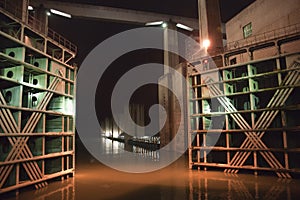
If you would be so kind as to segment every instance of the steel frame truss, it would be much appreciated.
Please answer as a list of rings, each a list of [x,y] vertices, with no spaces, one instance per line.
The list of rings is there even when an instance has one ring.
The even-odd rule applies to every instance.
[[[217,86],[220,83],[214,82],[213,78],[207,77],[204,81],[204,83],[208,88],[212,98],[216,98],[225,110],[233,119],[237,124],[244,132],[246,138],[241,145],[239,149],[243,149],[246,151],[239,151],[235,153],[228,164],[228,168],[223,171],[229,173],[239,173],[239,167],[243,166],[246,161],[253,151],[257,150],[262,156],[265,160],[276,173],[278,177],[283,178],[291,178],[291,175],[286,171],[287,169],[285,168],[262,140],[262,138],[266,131],[250,131],[253,130],[264,130],[268,129],[271,124],[274,120],[276,116],[280,111],[280,109],[275,109],[283,106],[290,95],[293,91],[295,86],[300,83],[300,75],[299,68],[300,64],[298,61],[294,61],[292,65],[290,66],[290,70],[287,74],[285,78],[282,82],[267,105],[265,110],[258,119],[252,128],[238,111],[228,98],[225,95]],[[206,154],[204,151],[204,157]]]
[[[31,133],[34,129],[42,116],[42,113],[38,112],[33,112],[26,124],[21,132],[10,110],[6,108],[0,108],[0,125],[4,132],[8,134],[19,133]],[[12,147],[11,151],[7,156],[4,162],[16,161],[19,159],[28,159],[33,158],[33,154],[27,144],[29,137],[7,137]],[[42,181],[43,176],[44,176],[41,170],[36,161],[30,161],[24,162],[22,164],[25,170],[31,181]],[[55,77],[48,88],[50,91],[46,92],[41,102],[36,108],[40,110],[45,110],[53,95],[52,91],[56,89],[58,85],[61,80],[59,77]],[[13,168],[14,164],[8,164],[0,167],[0,188],[2,188],[4,184],[11,172]],[[35,184],[36,189],[38,189],[46,186],[47,184],[46,182],[43,182]],[[0,105],[7,106],[6,102],[1,92],[0,95]],[[59,72],[61,76],[63,72]]]

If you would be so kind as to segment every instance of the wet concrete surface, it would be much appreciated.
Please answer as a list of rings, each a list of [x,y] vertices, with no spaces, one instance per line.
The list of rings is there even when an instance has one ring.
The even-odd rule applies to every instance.
[[[87,162],[78,162],[75,176],[66,180],[52,182],[45,188],[40,190],[28,189],[23,190],[16,196],[2,196],[2,199],[11,200],[15,199],[22,200],[32,199],[49,200],[90,200],[115,199],[128,200],[137,199],[146,200],[150,199],[171,200],[181,200],[186,199],[190,200],[197,199],[259,199],[300,199],[300,179],[279,179],[275,176],[255,176],[252,174],[244,174],[232,175],[214,171],[207,171],[189,170],[187,164],[187,158],[184,156],[169,166],[161,170],[149,173],[137,174],[121,172],[108,167],[91,159]]]

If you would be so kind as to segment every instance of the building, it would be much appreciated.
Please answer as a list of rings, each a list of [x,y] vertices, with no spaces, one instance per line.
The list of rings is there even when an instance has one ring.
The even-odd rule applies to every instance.
[[[260,0],[253,3],[226,23],[227,50],[234,48],[244,47],[251,44],[263,43],[268,46],[258,49],[260,50],[253,51],[253,59],[257,60],[261,58],[273,56],[278,54],[278,50],[281,53],[286,53],[299,51],[299,40],[285,42],[283,40],[282,44],[272,44],[267,43],[269,39],[271,41],[276,38],[283,38],[287,35],[290,35],[297,32],[297,27],[300,22],[300,16],[299,12],[300,10],[299,1],[296,0],[287,2]],[[231,63],[237,63],[247,61],[248,57],[245,53],[229,58]]]

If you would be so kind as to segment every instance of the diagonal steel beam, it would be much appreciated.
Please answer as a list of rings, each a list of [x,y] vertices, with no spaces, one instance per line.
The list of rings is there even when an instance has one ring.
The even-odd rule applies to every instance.
[[[267,108],[272,108],[280,106],[282,106],[290,95],[293,90],[293,88],[286,88],[284,89],[278,89],[271,100],[267,106]],[[277,110],[275,111],[265,111],[260,117],[254,128],[256,129],[267,128],[272,122],[278,113],[279,111]],[[286,85],[294,85],[298,83],[300,79],[299,78],[299,72],[297,71],[291,71],[293,72],[289,73],[285,80],[283,81],[281,85],[285,86]],[[239,165],[242,163],[244,163],[247,158],[250,154],[250,152],[238,152],[234,157],[232,160],[232,164]],[[245,140],[241,147],[243,148],[245,147],[249,148],[251,147],[251,143],[249,140]],[[265,132],[259,132],[258,134],[257,132],[257,137],[262,138]],[[295,67],[299,66],[299,63],[293,63],[295,64],[291,67]],[[235,173],[239,170],[234,170]]]
[[[26,143],[29,138],[30,137],[25,138],[24,137],[20,138],[19,139],[17,142],[20,144],[14,145],[14,146],[16,150],[11,150],[11,152],[13,152],[13,153],[12,157],[7,157],[7,159],[11,158],[12,160],[17,158],[20,154],[20,153],[24,146],[27,146]],[[9,174],[12,168],[12,166],[9,167],[11,168],[7,168],[7,165],[6,168],[4,171],[7,171],[6,174]],[[33,131],[34,127],[33,126],[32,130],[26,130],[30,132]],[[42,104],[44,104],[44,99],[46,98],[44,98],[40,105]],[[51,95],[53,93],[49,93],[49,91],[47,96]],[[42,108],[44,107],[40,106],[40,109],[44,109]],[[35,166],[39,169],[38,165]],[[36,123],[38,122],[38,118],[36,121],[37,121]],[[55,82],[57,83],[57,81],[52,81]],[[51,89],[53,89],[52,86]],[[49,98],[48,102],[50,100]],[[26,122],[29,123],[31,122]]]
[[[21,150],[20,149],[22,150],[22,148],[24,145],[27,146],[26,143],[28,139],[27,137],[27,140],[23,141],[19,141],[17,142],[22,142],[19,146],[15,145],[14,147],[18,147],[17,150]],[[15,156],[17,152],[18,153],[17,156],[19,156],[21,151],[12,151],[10,152],[14,152]],[[12,168],[12,166],[10,166],[10,168],[3,171],[9,170],[8,171],[6,174],[9,174]],[[40,171],[38,165],[36,165],[36,169]],[[39,174],[40,174],[40,179],[42,176],[41,171]],[[29,151],[29,148],[27,147],[28,149]],[[31,153],[30,150],[29,152]],[[23,137],[22,139],[24,139]],[[32,154],[31,155],[32,157]]]
[[[45,96],[42,100],[42,101],[38,107],[39,109],[41,104],[42,105],[44,101],[47,96],[48,94],[49,96],[49,92],[48,91],[45,95]],[[53,81],[48,89],[53,89],[53,88],[55,81]],[[16,150],[12,150],[8,156],[8,159],[10,157],[12,153],[17,152]],[[28,131],[25,129],[24,128],[22,132],[26,133]],[[18,147],[16,146],[12,147],[14,148]],[[17,141],[20,142],[20,140]],[[28,120],[27,123],[28,125]],[[34,112],[33,114],[35,114]],[[5,101],[4,102],[5,104]]]
[[[257,133],[255,132],[251,132],[251,128],[245,121],[241,115],[237,114],[230,114],[240,127],[245,130],[245,133],[247,137],[242,147],[254,149],[253,148],[261,147],[267,150],[268,148],[262,141],[261,139],[265,132],[261,132]],[[274,108],[280,106],[282,106],[290,95],[294,88],[292,87],[284,87],[277,90],[275,94],[269,103],[267,107],[270,108]],[[254,126],[254,129],[264,129],[270,126],[272,122],[278,113],[278,110],[272,111],[265,111],[260,117]],[[228,111],[233,112],[238,112],[227,98],[221,96],[225,95],[218,88],[213,85],[213,81],[210,80],[212,85],[210,92],[214,93],[224,108]],[[285,169],[282,165],[271,152],[263,152],[265,151],[259,153],[263,156],[270,166],[276,169]],[[284,86],[289,86],[293,85],[298,84],[299,80],[299,73],[298,69],[293,71],[289,72],[287,76],[284,80],[281,85]],[[248,157],[244,155],[250,156],[251,152],[237,152],[234,159],[230,162],[242,166]],[[277,172],[277,175],[280,177],[290,178],[289,173]],[[299,63],[295,61],[290,68],[299,66]],[[234,170],[233,172],[237,173],[239,170]],[[243,159],[237,159],[241,157]],[[247,132],[246,130],[250,130]],[[209,81],[206,82],[209,83]]]
[[[236,108],[232,105],[228,98],[224,96],[223,92],[217,87],[214,85],[214,81],[210,78],[208,77],[204,82],[206,83],[209,88],[211,93],[213,93],[221,104],[226,110],[230,112],[236,113],[238,114],[230,114],[242,129],[246,130],[250,130],[251,128],[241,115],[237,112]],[[283,168],[281,164],[271,152],[268,152],[264,153],[263,151],[262,155],[271,167],[276,168]],[[245,131],[245,133],[247,137],[256,148],[267,148],[265,144],[260,140],[262,139],[257,139],[255,136],[251,135],[256,133],[250,133]],[[286,177],[286,175],[282,173],[278,172],[276,172],[279,177]],[[199,71],[196,66],[196,71]]]
[[[262,122],[268,122],[268,124],[260,127],[264,128],[267,127],[271,124],[271,123],[276,114],[274,111],[269,112],[271,111],[264,113],[264,115],[267,113],[271,114],[270,113],[274,116],[273,117],[271,120],[259,120],[260,122],[264,121]],[[235,159],[238,158],[242,157],[241,156],[241,154],[245,155],[246,154],[251,154],[248,152],[243,152],[245,153],[237,152],[239,153],[235,155]],[[288,94],[280,93],[282,94],[278,96],[288,97],[290,95]],[[258,122],[256,125],[256,129],[258,127],[258,128],[261,126],[258,126],[259,124]],[[248,139],[247,145],[251,144],[249,140]],[[269,119],[269,116],[267,116],[266,119]],[[264,118],[262,114],[261,118],[262,117],[261,119]],[[276,94],[275,97],[279,95],[277,94]],[[260,139],[262,136],[263,135],[260,135]],[[245,145],[246,140],[244,143]],[[234,160],[233,158],[232,162]],[[229,171],[228,169],[227,172]],[[270,107],[269,105],[268,107]],[[242,147],[244,147],[243,145]]]
[[[15,130],[15,127],[10,127],[7,122],[8,121],[14,121],[14,118],[7,119],[3,117],[7,116],[7,112],[6,114],[1,108],[0,113],[2,119],[1,124],[0,124],[5,133],[14,133],[18,132],[16,128]],[[24,165],[23,165],[31,180],[37,179],[35,167],[32,162],[27,162],[29,163],[24,163]],[[9,174],[10,173],[5,173],[5,169],[3,172],[2,167],[1,172],[1,179],[0,188],[1,188],[7,178],[7,177]],[[30,152],[28,146],[25,147],[27,147],[24,152],[22,152],[21,156],[24,157],[28,157],[28,152]],[[12,146],[16,145],[15,141],[18,139],[14,138],[8,137],[8,139],[10,143]],[[12,168],[12,165],[9,167]],[[40,185],[41,184],[37,185],[39,187]],[[33,169],[34,171],[30,170]]]
[[[264,152],[262,152],[265,159],[266,159],[266,156],[271,157],[269,158],[273,159],[275,159],[273,160],[278,163],[276,165],[278,166],[273,165],[274,163],[272,162],[270,163],[269,161],[270,166],[277,168],[283,168],[281,164],[278,162],[277,162],[275,158],[272,154],[264,154]],[[253,142],[254,141],[251,141],[251,145],[252,143],[256,146]],[[283,176],[284,177],[285,177],[284,173]],[[250,137],[248,138],[251,139]],[[265,146],[263,143],[262,144]],[[249,135],[251,136],[253,135]],[[266,146],[265,148],[267,148]],[[246,134],[247,136],[247,133]]]
[[[18,152],[19,156],[20,154],[22,158],[32,157],[30,150],[26,144],[27,141],[17,141],[16,137],[12,139],[13,141],[12,143],[11,139],[12,138],[9,138],[11,143],[16,150],[14,151],[12,150],[10,151],[15,153]],[[34,175],[31,176],[31,179],[37,179],[42,178],[42,174],[37,164],[35,163],[30,162],[28,163],[24,163],[23,165],[29,175],[30,175],[27,164],[31,165],[31,169],[34,171],[30,172]],[[9,166],[9,168],[4,169],[4,173],[3,170],[1,172],[2,175],[5,174],[5,176],[8,176],[12,168],[12,166]],[[15,130],[12,130],[9,126],[7,130],[6,128],[6,132],[10,133],[15,132],[17,132],[15,128]],[[2,178],[3,182],[1,183],[3,183],[5,178]],[[42,183],[41,186],[45,185],[46,184]],[[8,120],[15,120],[12,118]],[[24,149],[22,148],[25,148],[25,151],[23,152]],[[41,184],[38,184],[38,188],[39,186]],[[6,121],[5,119],[2,121]],[[8,170],[9,172],[6,171]],[[24,154],[25,152],[25,156]],[[7,158],[6,160],[8,160]]]
[[[29,138],[22,137],[17,139],[13,138],[14,139],[9,138],[13,148],[10,153],[6,160],[13,160],[21,156],[21,158],[29,158],[33,156],[29,148],[26,143]],[[29,176],[31,180],[36,180],[42,178],[42,173],[36,162],[30,162],[26,163],[22,163]],[[32,132],[39,120],[42,114],[34,112],[28,121],[22,132]],[[8,129],[4,128],[8,133],[19,132],[14,119],[12,115],[8,109],[3,111],[3,108],[1,116],[6,116],[14,124],[12,130],[10,126],[7,126],[7,120],[5,124]],[[1,180],[0,188],[7,178],[10,173],[12,169],[13,165],[0,168],[0,175],[2,176]],[[38,109],[44,110],[51,99],[53,93],[48,91],[40,104],[39,103]],[[59,81],[59,77],[55,77],[51,84],[49,88],[54,90],[57,86]],[[42,187],[46,185],[46,183],[39,183],[36,188]],[[6,103],[3,97],[2,102],[3,104],[7,104]],[[4,123],[1,123],[1,126],[4,127]],[[61,71],[59,75],[62,75]]]
[[[12,155],[10,154],[18,151],[14,150],[13,149],[14,149],[18,147],[19,146],[14,145],[16,146],[13,146],[13,148],[8,156],[7,159]],[[3,104],[6,104],[4,99],[2,96],[2,100]],[[51,84],[51,87],[48,88],[51,89],[53,88],[53,84]],[[24,142],[19,140],[18,140],[18,142]],[[12,118],[10,119],[14,121],[14,119]],[[53,83],[55,83],[54,80]],[[42,102],[44,100],[43,98]]]
[[[243,162],[244,163],[250,154],[250,152],[242,152],[244,153],[239,153],[240,155],[235,158],[236,160],[233,159],[234,163],[233,163],[236,167],[237,165],[241,166]],[[268,126],[267,127],[270,125],[278,113],[278,111],[270,113],[271,116],[268,118],[267,118],[270,122]],[[252,148],[252,146],[253,146],[249,140],[245,140],[246,144],[241,146],[241,148]],[[256,134],[258,138],[262,138],[262,136],[263,136],[265,132],[259,132]],[[232,170],[233,172],[237,172],[239,170]],[[262,153],[261,151],[260,153]]]
[[[239,113],[235,113],[237,114],[230,114],[232,117],[243,130],[245,130],[245,133],[247,137],[256,148],[267,148],[265,144],[259,139],[258,141],[257,138],[253,137],[251,133],[247,132],[246,131],[246,130],[250,130],[251,128],[249,125]],[[281,165],[279,161],[273,156],[271,152],[267,152],[266,154],[263,154],[263,156],[268,163],[268,164],[274,168],[281,168]],[[233,106],[227,97],[219,97],[217,98],[221,104],[227,111],[232,112],[237,112],[236,108]],[[222,95],[222,91],[220,91],[217,87],[212,84],[209,85],[210,89],[210,91],[214,96]],[[212,83],[214,82],[211,78],[208,82]],[[281,173],[277,172],[278,176],[282,177]]]
[[[269,159],[272,159],[277,160],[275,156],[273,154],[269,154],[272,152],[260,152],[263,156],[264,158],[269,157]],[[253,139],[260,139],[262,136],[262,134],[260,138],[257,137],[255,133],[251,133],[251,135],[248,135],[249,137],[247,137],[248,142],[250,142],[250,144],[254,144],[253,141],[249,141],[252,139],[250,138],[251,136]],[[275,117],[276,113],[274,114],[273,115],[273,119],[269,120],[260,120],[264,122],[269,122],[266,126],[266,124],[261,127],[262,128],[268,127],[272,122]],[[290,77],[299,77],[299,74],[293,71],[293,76],[291,76],[292,74],[289,74],[288,78],[291,79],[293,79]],[[210,88],[213,89],[217,90],[217,94],[215,95],[221,95],[222,93],[218,88],[214,87]],[[280,162],[277,162],[277,168],[283,168],[283,167]],[[287,98],[289,95],[290,94],[286,94],[280,93],[284,95],[280,95],[278,96],[283,96]],[[285,177],[291,177],[287,174],[282,174],[284,178]],[[292,88],[288,88],[291,93]],[[294,66],[295,68],[297,65],[297,63],[295,63]],[[234,117],[235,121],[239,120]],[[229,104],[228,103],[226,104],[225,102],[225,106]],[[280,101],[283,102],[285,102],[285,100]],[[249,152],[245,152],[249,154],[251,153]],[[244,125],[242,124],[238,123],[240,124],[238,125]],[[274,163],[270,163],[268,164],[272,164]],[[285,83],[286,81],[282,82]],[[211,79],[210,82],[212,82]],[[227,109],[229,110],[228,107]],[[265,146],[263,143],[262,144]],[[294,78],[293,80],[295,80]],[[258,125],[257,127],[259,127]],[[275,96],[276,98],[276,95]],[[223,105],[224,107],[224,104]]]
[[[6,133],[18,133],[20,132],[18,126],[16,125],[15,120],[11,113],[9,109],[3,109],[3,107],[0,111],[1,117],[3,122],[1,126]],[[27,162],[29,163],[24,163],[23,165],[31,180],[37,179],[38,177],[38,173],[37,168],[38,166],[31,162]],[[9,174],[8,172],[7,174],[5,169],[4,171],[2,166],[0,173],[1,177],[0,176],[1,180],[0,187],[1,185],[1,188]],[[21,157],[27,157],[31,154],[30,150],[27,145],[23,148],[26,150],[21,152]],[[8,137],[8,139],[10,143],[13,147],[18,145],[19,144],[16,138],[14,137]],[[6,105],[6,103],[1,93],[0,96],[0,103],[4,105]],[[37,184],[38,188],[44,184]],[[12,165],[8,167],[12,168],[14,166]]]

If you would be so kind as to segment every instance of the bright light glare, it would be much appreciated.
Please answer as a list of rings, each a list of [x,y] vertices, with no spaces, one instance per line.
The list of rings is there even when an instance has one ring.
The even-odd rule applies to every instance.
[[[51,13],[48,11],[46,12],[47,16],[51,16]]]
[[[178,24],[177,22],[176,27],[189,31],[193,31],[193,28],[187,26],[179,23]]]
[[[69,18],[71,18],[71,15],[60,11],[54,9],[50,9],[50,12],[54,14],[55,14]]]
[[[29,5],[28,8],[28,10],[32,11],[33,9],[33,7]]]
[[[166,28],[168,26],[166,22],[165,21],[162,25],[163,28]]]
[[[208,48],[210,45],[210,40],[207,39],[203,41],[203,47]]]
[[[165,22],[162,21],[157,21],[153,22],[149,22],[144,25],[149,26],[161,25]]]

